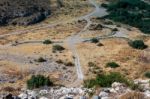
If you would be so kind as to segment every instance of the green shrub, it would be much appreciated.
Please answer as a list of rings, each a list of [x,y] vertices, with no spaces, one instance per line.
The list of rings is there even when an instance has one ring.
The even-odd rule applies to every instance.
[[[66,49],[60,45],[53,45],[53,52],[58,51],[62,51]]]
[[[120,66],[115,62],[108,62],[106,65],[106,67],[116,68]]]
[[[36,60],[34,61],[41,62],[46,62],[47,60],[42,57],[41,57]]]
[[[29,89],[40,88],[38,87],[48,86],[52,86],[53,84],[51,80],[50,81],[49,77],[45,77],[42,75],[36,75],[38,76],[33,75],[27,82],[27,86]]]
[[[130,81],[124,77],[124,76],[119,73],[111,72],[110,74],[106,74],[96,75],[98,76],[94,79],[86,80],[84,82],[84,86],[88,88],[91,88],[95,86],[106,87],[111,87],[112,83],[117,82],[123,83],[130,86]]]
[[[100,41],[96,38],[92,38],[91,41],[93,43],[98,43]]]
[[[50,40],[47,40],[43,41],[43,44],[52,44],[52,41]]]
[[[142,40],[136,40],[134,41],[129,42],[129,45],[134,48],[137,49],[141,49],[142,50],[148,47],[147,44],[146,46]]]
[[[150,78],[150,71],[149,71],[145,73],[145,77]]]

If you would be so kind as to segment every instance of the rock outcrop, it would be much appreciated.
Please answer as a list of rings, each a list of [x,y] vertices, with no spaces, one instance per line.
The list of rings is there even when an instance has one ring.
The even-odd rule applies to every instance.
[[[36,23],[41,21],[47,17],[49,14],[50,16],[50,4],[49,0],[0,0],[0,25],[5,25],[9,24],[18,25],[27,25]]]
[[[138,86],[142,86],[143,90],[144,91],[138,91],[130,89],[129,87],[122,83],[116,82],[114,82],[110,88],[102,88],[99,90],[97,92],[92,98],[89,98],[89,93],[92,93],[96,91],[94,89],[80,88],[73,88],[61,87],[57,87],[47,88],[39,90],[30,90],[22,89],[21,93],[17,96],[12,96],[12,94],[0,95],[0,99],[3,98],[1,99],[8,97],[19,97],[17,98],[11,98],[14,99],[28,99],[26,98],[31,99],[150,99],[150,87],[148,86],[149,84],[149,80],[144,80],[138,79],[134,81],[134,83],[140,85]]]

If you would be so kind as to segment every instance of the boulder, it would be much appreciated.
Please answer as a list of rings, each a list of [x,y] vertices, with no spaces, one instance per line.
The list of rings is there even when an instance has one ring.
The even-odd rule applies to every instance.
[[[99,96],[102,97],[108,97],[109,94],[105,92],[101,91],[103,92],[100,92]]]
[[[49,99],[46,97],[41,97],[38,99]]]
[[[28,95],[24,93],[21,93],[21,94],[17,96],[22,99],[27,99],[28,97]]]
[[[145,99],[150,98],[150,90],[149,92],[148,90],[144,92],[145,98],[147,98]]]
[[[100,96],[94,96],[93,99],[101,99]]]
[[[45,95],[48,94],[48,90],[40,90],[39,94],[41,95]]]

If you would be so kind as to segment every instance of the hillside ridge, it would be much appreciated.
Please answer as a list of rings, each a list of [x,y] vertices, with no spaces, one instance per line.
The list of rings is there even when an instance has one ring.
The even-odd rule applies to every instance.
[[[36,23],[43,20],[44,19],[49,15],[50,15],[50,1],[48,0],[0,0],[0,25],[12,24],[15,25],[27,25]]]

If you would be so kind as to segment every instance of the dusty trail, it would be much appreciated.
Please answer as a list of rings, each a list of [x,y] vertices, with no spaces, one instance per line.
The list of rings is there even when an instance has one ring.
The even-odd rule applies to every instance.
[[[80,32],[76,33],[78,35],[72,35],[71,37],[67,38],[66,42],[69,46],[75,58],[75,60],[74,58],[77,73],[78,79],[78,80],[82,80],[84,79],[84,75],[81,68],[80,60],[79,56],[77,52],[76,45],[78,43],[80,43],[84,41],[81,37],[80,39],[80,34],[83,33],[87,33],[85,32],[92,23],[90,19],[90,18],[94,16],[97,17],[101,17],[107,15],[107,13],[105,9],[99,7],[99,5],[98,5],[93,1],[95,0],[89,0],[89,3],[95,7],[95,10],[92,12],[80,18],[86,20],[87,22],[87,24]]]

